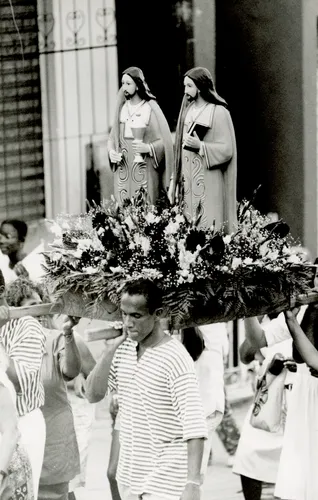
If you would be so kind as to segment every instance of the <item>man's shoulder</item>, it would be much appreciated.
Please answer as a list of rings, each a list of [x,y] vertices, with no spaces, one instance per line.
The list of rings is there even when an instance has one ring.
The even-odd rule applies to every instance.
[[[180,341],[174,338],[170,338],[172,339],[164,345],[163,358],[164,362],[176,371],[183,373],[194,372],[194,365],[193,361],[191,357],[185,348]]]

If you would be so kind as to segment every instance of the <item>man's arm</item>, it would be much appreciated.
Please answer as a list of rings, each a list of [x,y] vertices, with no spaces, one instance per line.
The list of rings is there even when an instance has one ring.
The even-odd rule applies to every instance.
[[[251,347],[253,347],[257,350],[267,346],[267,342],[265,334],[256,316],[251,318],[246,318],[244,321],[246,338]]]
[[[186,486],[181,497],[181,500],[195,500],[200,498],[201,472],[201,467],[204,445],[204,438],[198,438],[196,439],[191,439],[187,441],[188,461],[188,470],[187,481]]]
[[[241,345],[239,349],[239,353],[241,362],[244,364],[248,364],[254,361],[255,355],[257,352],[259,350],[252,346],[251,345],[247,339],[245,339]]]
[[[85,395],[90,403],[95,403],[101,401],[105,396],[107,392],[109,383],[111,380],[109,376],[111,371],[112,363],[115,352],[119,346],[123,343],[127,336],[125,332],[121,336],[106,341],[106,347],[101,357],[89,375],[86,381],[86,388]]]

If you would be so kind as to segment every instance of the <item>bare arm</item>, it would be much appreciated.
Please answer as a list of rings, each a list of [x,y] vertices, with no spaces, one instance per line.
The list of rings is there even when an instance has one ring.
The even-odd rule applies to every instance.
[[[18,421],[15,407],[8,389],[0,383],[0,431],[2,435],[0,451],[0,470],[7,472],[12,456],[17,444],[19,435],[18,426]]]
[[[199,500],[200,496],[201,472],[201,466],[203,453],[204,443],[204,438],[198,438],[196,439],[191,439],[187,441],[188,461],[188,469],[187,482],[185,488],[181,497],[181,500]]]
[[[5,368],[6,373],[8,377],[14,386],[16,392],[21,392],[21,387],[18,376],[16,370],[15,365],[13,361],[8,355],[5,351],[4,347],[0,341],[0,359],[2,360],[2,364]]]
[[[75,332],[75,338],[78,349],[80,353],[81,359],[81,372],[85,377],[85,379],[94,368],[96,364],[96,362],[90,350],[80,335]]]
[[[87,398],[90,403],[95,403],[101,401],[105,396],[107,392],[108,388],[108,380],[112,362],[115,352],[121,343],[123,343],[126,338],[126,334],[122,333],[119,337],[106,341],[106,347],[101,357],[97,363],[94,368],[90,373],[86,381],[86,391],[85,393]]]
[[[244,321],[246,338],[251,347],[255,348],[257,350],[267,346],[267,342],[265,334],[256,316],[251,318],[246,318]]]
[[[307,337],[300,326],[296,318],[295,313],[290,311],[286,311],[285,316],[286,322],[291,335],[292,336],[296,347],[306,364],[311,368],[318,371],[318,352],[314,346]]]
[[[239,349],[240,359],[243,364],[247,364],[251,363],[254,359],[255,355],[258,350],[257,348],[251,345],[247,339],[245,339],[243,343],[241,345]]]
[[[67,318],[63,326],[63,331],[65,342],[65,346],[59,358],[60,369],[62,374],[69,379],[73,379],[80,373],[81,369],[81,355],[74,337],[73,328],[77,321],[72,318]]]

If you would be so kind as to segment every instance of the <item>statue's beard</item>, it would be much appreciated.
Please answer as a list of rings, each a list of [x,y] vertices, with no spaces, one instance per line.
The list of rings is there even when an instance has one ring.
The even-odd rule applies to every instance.
[[[125,91],[124,90],[124,95],[127,101],[128,100],[133,99],[131,98],[135,96],[133,95],[136,95],[136,92],[133,93],[135,94],[130,94],[129,92]]]
[[[197,93],[193,96],[189,94],[185,94],[188,101],[189,102],[191,103],[192,102],[196,100],[197,100],[198,94],[198,92],[195,92]]]

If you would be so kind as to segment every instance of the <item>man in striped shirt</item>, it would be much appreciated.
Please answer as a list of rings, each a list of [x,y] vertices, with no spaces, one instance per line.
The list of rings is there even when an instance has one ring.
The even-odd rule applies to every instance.
[[[156,500],[164,498],[168,500],[198,500],[200,496],[200,472],[204,440],[207,436],[206,424],[193,362],[186,350],[179,341],[166,334],[160,327],[161,300],[159,289],[149,280],[139,280],[126,285],[122,293],[121,304],[124,326],[123,334],[110,342],[101,358],[87,380],[87,397],[92,402],[97,402],[105,396],[107,388],[118,393],[120,421],[120,453],[117,474],[117,481],[122,500]]]
[[[39,322],[32,317],[26,316],[20,319],[8,320],[8,314],[9,310],[5,298],[5,285],[3,276],[0,270],[0,362],[5,368],[8,377],[14,385],[17,395],[17,410],[19,417],[19,427],[21,434],[21,439],[28,453],[31,462],[34,488],[34,495],[37,499],[37,491],[42,465],[45,442],[45,424],[43,415],[40,408],[44,403],[44,390],[41,380],[41,372],[42,360],[45,349],[45,334]]]

